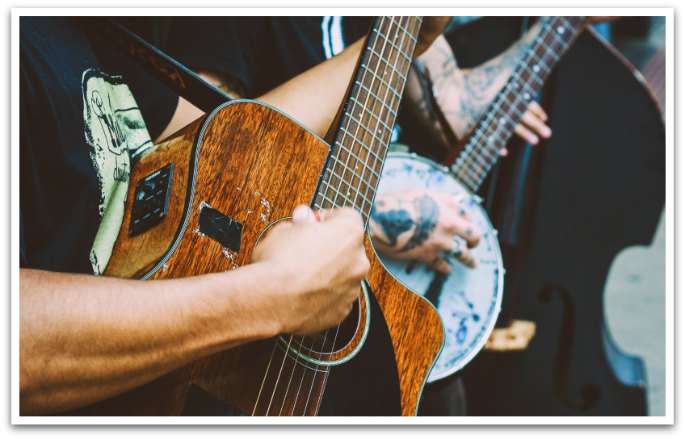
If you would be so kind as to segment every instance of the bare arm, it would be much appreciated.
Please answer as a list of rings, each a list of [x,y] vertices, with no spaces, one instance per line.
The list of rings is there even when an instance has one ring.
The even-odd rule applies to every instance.
[[[277,108],[323,137],[335,116],[344,96],[362,47],[364,40],[359,40],[334,57],[308,70],[256,99]],[[205,114],[200,110],[185,99],[181,98],[170,123],[156,141],[161,140]],[[243,97],[243,92],[231,84],[219,73],[208,71],[199,71],[198,75],[215,86],[221,87],[234,98]]]
[[[343,100],[365,41],[360,39],[335,56],[302,73],[256,99],[277,108],[323,137],[332,123]],[[175,112],[170,123],[156,141],[162,140],[203,115],[203,112],[184,99],[180,99]],[[450,17],[426,17],[422,26],[418,44],[416,48],[415,56],[421,56],[441,33]],[[206,71],[198,71],[199,75],[210,83],[223,88],[234,98],[243,97],[243,92],[216,72]]]
[[[426,94],[429,90],[419,84],[426,79],[420,77],[424,68],[428,70],[437,102],[456,136],[462,138],[469,133],[513,71],[528,44],[540,30],[537,23],[518,41],[502,54],[477,67],[470,69],[459,69],[451,48],[444,37],[438,38],[432,46],[419,58],[415,69],[412,69],[405,96],[412,105],[407,106],[426,127],[441,137],[445,148],[449,146],[435,113]],[[516,129],[516,133],[530,143],[537,143],[537,136],[548,137],[552,133],[545,124],[547,116],[537,103],[532,103],[525,115],[522,123]]]
[[[360,216],[350,210],[342,210],[328,215],[324,222],[312,224],[304,220],[276,227],[254,251],[253,264],[228,272],[172,280],[142,281],[57,273],[26,269],[20,271],[20,385],[22,414],[52,413],[86,405],[138,386],[194,360],[242,343],[283,333],[307,334],[332,326],[343,319],[358,295],[360,282],[369,268],[362,244],[363,235]]]

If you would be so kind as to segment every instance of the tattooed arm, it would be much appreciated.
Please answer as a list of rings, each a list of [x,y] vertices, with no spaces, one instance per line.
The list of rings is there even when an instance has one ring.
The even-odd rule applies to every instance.
[[[470,211],[464,206],[448,195],[422,189],[418,190],[401,191],[378,195],[372,209],[369,224],[375,249],[387,255],[402,259],[415,259],[426,263],[440,273],[447,274],[452,270],[447,256],[452,256],[469,267],[475,267],[475,261],[469,249],[477,245],[482,232],[473,224]],[[460,237],[459,244],[455,246],[455,235]]]
[[[528,31],[526,35],[502,54],[482,65],[472,69],[459,69],[451,48],[444,37],[437,39],[430,49],[417,59],[411,71],[405,96],[412,104],[408,106],[423,124],[442,140],[443,148],[448,149],[450,145],[440,125],[429,95],[431,91],[427,85],[429,77],[438,104],[450,127],[457,137],[461,138],[469,133],[512,72],[527,45],[540,30],[537,24]],[[516,129],[516,133],[525,140],[533,144],[539,143],[539,137],[548,138],[552,131],[544,124],[548,117],[537,102],[532,102],[524,116],[522,123]]]

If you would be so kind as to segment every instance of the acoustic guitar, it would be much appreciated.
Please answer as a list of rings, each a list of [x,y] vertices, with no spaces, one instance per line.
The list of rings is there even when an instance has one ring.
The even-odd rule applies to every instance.
[[[144,154],[133,167],[122,229],[105,273],[109,276],[143,279],[165,279],[231,270],[250,263],[252,251],[271,226],[286,219],[297,204],[309,204],[315,208],[355,207],[368,220],[421,22],[420,17],[382,17],[375,20],[346,101],[333,147],[278,110],[256,101],[243,100],[229,101]],[[233,348],[197,361],[144,386],[76,412],[80,414],[113,415],[245,414],[257,415],[414,415],[426,377],[443,343],[443,330],[438,314],[430,303],[400,285],[381,265],[367,237],[365,246],[372,265],[351,315],[339,326],[313,337],[282,336]]]

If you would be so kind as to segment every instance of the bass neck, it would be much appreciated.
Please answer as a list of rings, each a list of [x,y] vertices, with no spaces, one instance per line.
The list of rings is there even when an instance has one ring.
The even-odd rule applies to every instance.
[[[488,173],[499,159],[501,151],[513,135],[515,127],[520,123],[529,104],[541,90],[553,69],[580,32],[585,22],[585,17],[542,17],[541,29],[524,51],[524,55],[514,68],[513,72],[479,121],[466,143],[449,155],[444,164],[449,167],[450,172],[471,191],[475,193],[480,187]]]
[[[314,208],[326,209],[348,206],[361,212],[366,225],[372,206],[410,66],[421,24],[421,17],[378,17],[374,22],[344,106],[327,165],[315,197]]]

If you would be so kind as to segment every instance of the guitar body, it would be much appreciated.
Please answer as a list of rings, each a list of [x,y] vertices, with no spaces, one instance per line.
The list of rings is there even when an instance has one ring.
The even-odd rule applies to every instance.
[[[343,341],[327,349],[314,348],[306,338],[281,337],[243,345],[198,361],[140,388],[82,410],[78,414],[119,415],[163,415],[196,414],[187,399],[197,388],[230,409],[219,412],[264,415],[414,415],[426,376],[442,345],[442,329],[438,315],[428,302],[405,289],[385,271],[367,241],[367,253],[371,262],[371,270],[360,292],[360,300],[343,326]],[[174,165],[167,215],[162,222],[137,235],[129,236],[128,231],[132,207],[127,205],[121,232],[105,275],[144,279],[177,278],[235,269],[250,262],[253,249],[268,227],[289,216],[296,204],[311,204],[330,153],[329,145],[281,113],[260,103],[249,101],[232,101],[181,131],[172,139],[158,146],[141,158],[132,171],[128,200],[134,200],[136,183],[170,163]],[[219,212],[241,227],[233,236],[233,245],[227,246],[210,237],[201,224],[204,212]]]

